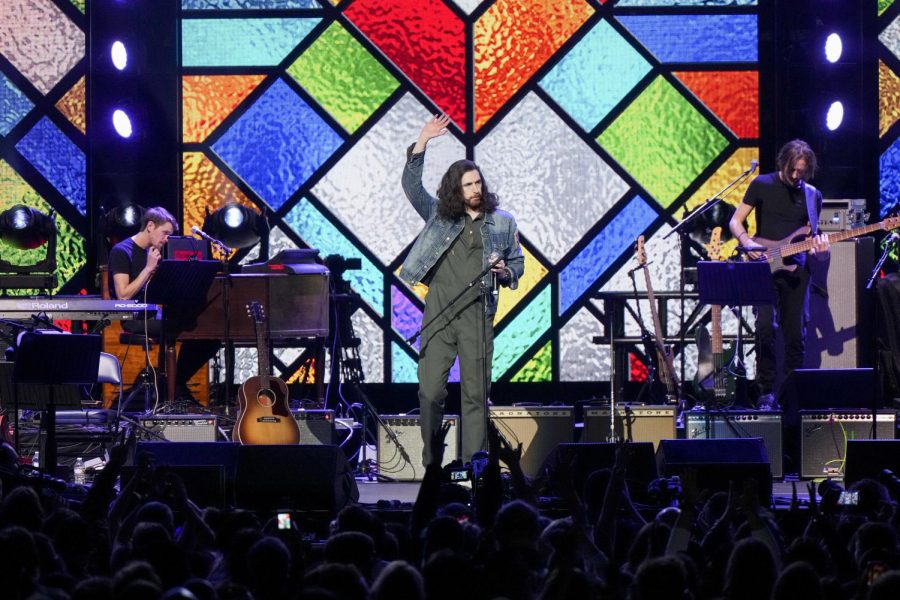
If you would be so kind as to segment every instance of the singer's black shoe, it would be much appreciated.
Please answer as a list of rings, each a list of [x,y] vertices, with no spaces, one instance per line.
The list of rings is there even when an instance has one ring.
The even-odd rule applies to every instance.
[[[763,411],[780,411],[781,408],[773,393],[768,393],[760,396],[757,400],[756,409]]]

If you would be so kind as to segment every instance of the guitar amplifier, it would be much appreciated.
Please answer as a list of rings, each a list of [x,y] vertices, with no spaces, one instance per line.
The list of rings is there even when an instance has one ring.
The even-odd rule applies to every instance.
[[[515,447],[518,443],[522,443],[523,451],[520,465],[525,475],[534,478],[540,471],[548,455],[561,443],[572,443],[574,434],[574,415],[573,406],[527,407],[491,406],[490,417],[500,433]]]
[[[837,411],[800,411],[801,431],[801,477],[817,478],[828,476],[840,476],[843,472],[846,444],[854,440],[864,440],[871,439],[872,431],[872,411],[846,410]],[[895,434],[896,412],[891,410],[879,410],[876,415],[875,439],[893,439]]]
[[[162,438],[171,442],[215,442],[217,438],[217,417],[213,415],[190,414],[176,415],[155,415],[140,417],[137,422],[147,431],[138,431],[138,438],[142,440],[158,441]]]
[[[422,462],[423,442],[421,432],[419,415],[382,415],[381,419],[393,432],[406,454],[409,460],[405,458],[382,424],[378,423],[377,450],[377,459],[378,473],[397,481],[419,481],[424,477],[425,468]],[[443,422],[451,424],[445,440],[445,446],[442,467],[459,458],[459,415],[444,415]]]
[[[671,439],[676,437],[676,407],[660,406],[616,406],[615,439],[636,442],[653,442],[655,451],[661,439]],[[609,442],[610,426],[610,408],[584,408],[584,426],[581,442]]]
[[[299,443],[309,445],[330,445],[334,444],[335,436],[335,419],[333,410],[308,410],[301,409],[292,411],[294,417],[299,427],[300,433]]]
[[[779,478],[783,476],[782,416],[780,412],[744,411],[712,412],[708,413],[702,412],[688,412],[686,420],[686,439],[697,439],[762,438],[769,460],[773,477]]]

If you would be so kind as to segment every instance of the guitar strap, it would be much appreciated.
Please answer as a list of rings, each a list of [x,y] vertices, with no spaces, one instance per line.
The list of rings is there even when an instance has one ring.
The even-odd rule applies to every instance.
[[[818,197],[818,190],[813,185],[804,182],[803,190],[804,189],[808,217],[811,229],[811,235],[814,236],[818,234],[818,217],[819,209],[817,201]]]

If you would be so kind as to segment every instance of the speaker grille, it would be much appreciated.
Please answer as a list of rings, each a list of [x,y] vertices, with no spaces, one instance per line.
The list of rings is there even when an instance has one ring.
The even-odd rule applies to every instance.
[[[615,432],[616,440],[624,440],[629,438],[628,434],[630,429],[630,442],[652,442],[655,450],[662,439],[671,439],[676,437],[676,407],[654,407],[629,407],[627,411],[629,415],[626,420],[626,407],[616,407]],[[610,423],[609,417],[611,412],[609,408],[586,408],[584,412],[584,428],[581,442],[607,442],[609,437]]]
[[[157,440],[161,438],[173,442],[216,442],[217,420],[215,415],[188,415],[157,415],[139,418],[139,423],[146,431],[139,432],[141,439],[150,440]]]
[[[335,433],[334,410],[304,410],[302,409],[293,411],[294,418],[297,421],[300,432],[300,438],[299,443],[306,445],[330,445],[334,443]]]
[[[574,414],[572,406],[544,407],[492,407],[490,417],[502,435],[514,445],[521,443],[523,448],[521,466],[525,476],[534,477],[539,473],[546,458],[560,443],[569,443],[573,442],[574,426]]]
[[[846,444],[851,441],[871,439],[872,425],[872,412],[856,411],[801,411],[801,476],[806,477],[841,476],[843,472]],[[896,417],[894,411],[880,410],[876,416],[876,439],[893,439]]]
[[[425,468],[422,462],[423,443],[419,415],[382,415],[381,419],[393,432],[406,453],[405,457],[380,422],[378,426],[377,453],[378,473],[397,481],[419,481],[424,477]],[[459,457],[459,415],[444,415],[444,423],[449,423],[450,427],[445,441],[446,445],[442,465],[445,466]]]
[[[686,438],[691,439],[708,439],[762,438],[770,462],[773,477],[783,477],[782,417],[780,413],[748,411],[734,411],[725,413],[718,412],[706,413],[688,412],[686,422]]]

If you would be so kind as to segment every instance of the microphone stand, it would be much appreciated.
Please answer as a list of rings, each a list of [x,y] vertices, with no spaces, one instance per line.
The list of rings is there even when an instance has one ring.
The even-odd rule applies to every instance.
[[[446,313],[450,312],[452,307],[471,289],[477,285],[481,285],[481,292],[483,304],[482,335],[482,348],[483,352],[482,363],[482,381],[484,397],[484,450],[488,448],[488,438],[489,416],[487,392],[488,388],[487,363],[486,325],[487,315],[487,296],[490,292],[490,287],[485,284],[484,279],[500,261],[504,260],[504,256],[500,255],[466,285],[441,309],[415,332],[404,341],[411,344],[421,336],[423,331],[434,323]]]
[[[866,284],[865,289],[871,289],[877,276],[887,259],[894,243],[900,240],[900,236],[895,233],[887,237],[884,250],[869,277]]]
[[[870,435],[870,439],[877,439],[877,425],[878,409],[882,404],[883,387],[881,367],[880,365],[881,359],[876,353],[873,367],[874,390],[871,415],[872,423]],[[870,290],[874,284],[876,278],[887,259],[894,244],[900,240],[900,236],[896,232],[889,235],[885,242],[884,249],[867,282],[865,289]]]

